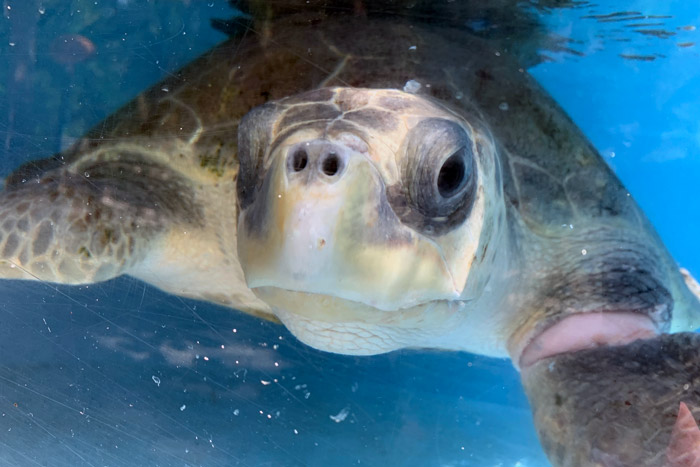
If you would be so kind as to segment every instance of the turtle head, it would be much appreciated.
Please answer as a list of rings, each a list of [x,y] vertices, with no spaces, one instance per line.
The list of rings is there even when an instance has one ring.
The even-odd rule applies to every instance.
[[[444,324],[449,313],[436,311],[440,304],[457,303],[467,298],[470,273],[479,258],[481,236],[487,216],[486,187],[495,184],[485,181],[493,177],[494,153],[490,137],[448,110],[426,98],[393,90],[335,88],[321,89],[268,104],[253,110],[242,120],[239,131],[238,230],[238,252],[248,286],[271,307],[288,328],[303,341],[323,350],[361,354],[376,353],[418,343],[394,337],[352,346],[322,330],[348,328],[348,332],[372,334],[371,328],[409,327],[427,319]]]

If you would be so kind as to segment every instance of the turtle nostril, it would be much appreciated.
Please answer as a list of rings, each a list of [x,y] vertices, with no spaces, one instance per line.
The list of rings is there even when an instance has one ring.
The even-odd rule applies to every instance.
[[[332,176],[339,172],[340,165],[340,161],[336,153],[330,153],[323,161],[322,165],[322,169],[323,173],[329,176]]]
[[[308,154],[304,149],[300,149],[293,153],[291,164],[292,168],[295,172],[299,172],[303,170],[307,166],[308,160]]]

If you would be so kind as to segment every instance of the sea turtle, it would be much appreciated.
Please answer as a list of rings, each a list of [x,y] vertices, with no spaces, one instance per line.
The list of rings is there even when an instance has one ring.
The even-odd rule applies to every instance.
[[[82,285],[128,274],[172,293],[208,300],[281,322],[303,342],[322,350],[359,356],[410,347],[458,350],[511,359],[520,371],[543,446],[554,465],[681,465],[673,459],[697,454],[679,433],[689,419],[691,441],[697,430],[692,415],[700,413],[700,336],[687,332],[700,324],[697,284],[679,270],[639,208],[590,143],[549,96],[505,50],[454,25],[434,24],[421,14],[382,15],[361,2],[290,1],[283,6],[248,2],[256,18],[238,35],[132,101],[60,155],[24,165],[8,178],[0,198],[0,276]]]

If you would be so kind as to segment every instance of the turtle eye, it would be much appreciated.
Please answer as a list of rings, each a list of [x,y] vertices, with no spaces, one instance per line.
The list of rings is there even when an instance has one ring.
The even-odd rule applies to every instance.
[[[465,184],[466,178],[466,169],[463,154],[463,149],[452,154],[443,164],[438,174],[437,183],[437,188],[440,195],[444,198],[450,198],[459,192],[460,188]]]
[[[472,140],[465,129],[455,121],[438,118],[428,118],[416,125],[407,136],[402,162],[402,183],[390,188],[389,198],[393,208],[405,224],[428,233],[437,235],[447,232],[463,222],[471,210],[476,190],[476,165]]]

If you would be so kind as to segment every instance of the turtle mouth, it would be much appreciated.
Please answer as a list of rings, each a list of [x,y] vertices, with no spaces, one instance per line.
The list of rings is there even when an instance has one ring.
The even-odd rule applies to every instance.
[[[257,297],[269,304],[277,314],[283,314],[287,316],[303,316],[304,318],[331,323],[363,322],[378,324],[402,324],[401,317],[411,313],[421,312],[430,307],[438,301],[428,299],[405,306],[387,307],[380,307],[369,301],[347,297],[340,295],[293,289],[276,286],[262,286],[251,289]]]
[[[560,354],[604,346],[611,346],[624,345],[639,339],[651,338],[659,334],[659,330],[651,318],[642,313],[633,311],[595,311],[572,314],[557,322],[538,333],[533,332],[531,336],[518,342],[509,342],[511,356],[519,368],[524,371],[539,361]]]
[[[350,355],[374,355],[408,347],[435,347],[435,342],[440,340],[447,330],[453,330],[459,317],[450,306],[451,302],[442,300],[421,303],[410,307],[391,310],[382,310],[362,302],[345,299],[336,296],[296,291],[274,287],[262,287],[254,289],[255,294],[269,305],[275,315],[299,341],[319,350]]]

